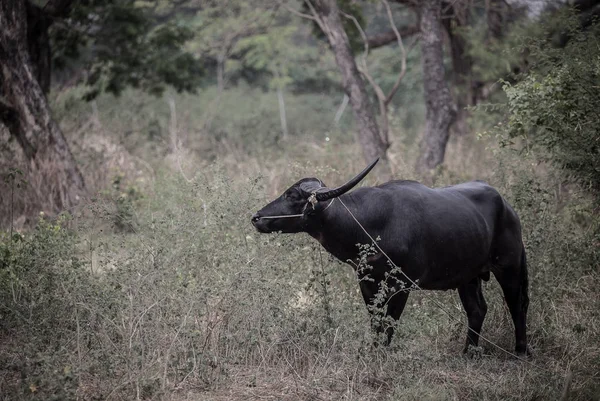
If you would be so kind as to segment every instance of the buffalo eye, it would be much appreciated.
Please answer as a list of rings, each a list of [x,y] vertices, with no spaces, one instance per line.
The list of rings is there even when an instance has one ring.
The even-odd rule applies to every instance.
[[[284,193],[284,199],[288,199],[293,201],[297,201],[301,199],[301,197],[299,193],[297,191],[293,190],[290,189]]]

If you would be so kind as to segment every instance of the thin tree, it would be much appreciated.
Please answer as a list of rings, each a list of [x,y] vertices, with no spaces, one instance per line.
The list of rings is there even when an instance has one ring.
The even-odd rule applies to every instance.
[[[352,52],[349,39],[342,24],[340,10],[335,0],[317,0],[313,2],[304,0],[311,14],[305,14],[289,8],[291,12],[314,21],[325,35],[334,53],[336,63],[342,76],[342,85],[350,100],[351,106],[358,129],[357,134],[357,139],[362,148],[364,157],[367,161],[371,161],[380,156],[380,168],[377,175],[383,180],[388,180],[391,176],[391,170],[387,154],[388,144],[381,135],[365,84],[359,71]]]
[[[444,160],[445,152],[449,134],[449,130],[456,117],[456,108],[446,81],[443,60],[443,39],[441,18],[441,2],[437,0],[423,0],[420,10],[421,52],[426,110],[426,119],[424,135],[420,145],[420,155],[417,162],[416,168],[419,173],[424,173],[440,165]]]
[[[377,97],[380,115],[381,135],[383,142],[389,147],[391,144],[389,137],[389,122],[388,111],[390,103],[400,87],[401,82],[405,75],[407,70],[407,51],[404,46],[401,34],[397,28],[394,21],[391,9],[387,0],[382,0],[389,21],[400,51],[400,71],[393,86],[386,95],[383,90],[377,83],[369,72],[367,58],[369,51],[369,40],[365,32],[356,18],[352,15],[344,14],[345,17],[349,18],[353,21],[363,40],[364,44],[364,51],[362,56],[360,65],[358,66],[359,70],[372,87]]]

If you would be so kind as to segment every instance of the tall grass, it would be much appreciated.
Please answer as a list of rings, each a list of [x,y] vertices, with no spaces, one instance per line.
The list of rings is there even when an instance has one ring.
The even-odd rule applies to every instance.
[[[373,348],[369,321],[352,268],[335,261],[306,235],[258,235],[249,223],[250,214],[301,176],[317,176],[333,187],[355,173],[363,164],[358,147],[341,131],[328,142],[312,133],[298,134],[283,145],[269,145],[252,152],[241,139],[228,138],[232,152],[212,148],[208,154],[191,145],[205,141],[212,131],[194,130],[192,107],[177,98],[176,145],[172,146],[172,115],[166,98],[140,110],[160,110],[160,140],[147,140],[142,121],[151,129],[150,119],[126,119],[129,111],[99,101],[95,109],[74,102],[61,123],[71,135],[86,125],[86,138],[96,135],[118,144],[114,158],[86,159],[88,177],[97,177],[98,195],[58,218],[40,214],[32,228],[0,240],[0,394],[3,399],[103,399],[244,400],[248,399],[445,400],[510,400],[559,399],[568,369],[574,373],[569,399],[592,400],[600,396],[598,327],[600,322],[597,228],[598,220],[585,193],[562,178],[561,173],[536,161],[535,155],[521,155],[495,146],[493,140],[458,139],[451,142],[446,165],[435,177],[435,185],[446,185],[469,179],[485,179],[500,190],[521,216],[529,262],[531,301],[528,326],[535,366],[516,360],[484,342],[481,357],[467,360],[459,356],[466,331],[464,313],[455,292],[413,292],[390,348]],[[513,349],[513,327],[498,286],[492,278],[484,290],[490,306],[482,334],[506,349]],[[415,142],[397,140],[391,150],[392,164],[398,178],[414,178]],[[448,317],[434,303],[442,302],[455,318]],[[27,190],[16,192],[17,203],[26,201]]]

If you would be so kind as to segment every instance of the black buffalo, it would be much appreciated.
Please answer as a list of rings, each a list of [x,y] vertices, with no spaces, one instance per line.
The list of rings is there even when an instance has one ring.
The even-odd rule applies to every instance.
[[[377,296],[382,280],[392,289],[384,295],[384,314],[395,321],[400,317],[408,298],[411,284],[404,286],[406,276],[421,289],[436,290],[457,289],[468,318],[469,329],[465,349],[470,345],[477,346],[487,307],[482,291],[481,280],[488,280],[492,272],[500,284],[515,327],[516,351],[518,355],[529,355],[526,337],[526,316],[529,302],[526,257],[521,235],[521,226],[517,214],[495,189],[485,182],[475,181],[447,187],[433,189],[414,181],[399,180],[372,187],[362,187],[348,193],[376,165],[377,159],[362,172],[343,186],[333,189],[326,188],[320,180],[315,178],[304,178],[293,185],[280,196],[252,216],[252,224],[262,233],[278,232],[291,233],[306,232],[320,242],[326,250],[340,260],[354,266],[359,276],[362,295],[368,307],[381,302],[381,296]],[[346,209],[344,203],[393,263],[377,249],[366,257],[370,269],[360,268],[365,263],[365,255],[357,245],[372,242]],[[385,323],[386,319],[373,319],[376,331],[387,334],[384,341],[390,343],[393,333],[393,326]],[[376,318],[378,308],[368,308]],[[394,265],[401,268],[402,273],[398,272]]]

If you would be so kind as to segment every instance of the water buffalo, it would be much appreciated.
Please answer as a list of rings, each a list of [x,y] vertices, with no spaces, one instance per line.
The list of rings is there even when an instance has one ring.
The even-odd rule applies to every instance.
[[[433,290],[457,289],[468,318],[468,326],[465,353],[470,345],[477,346],[487,307],[482,291],[481,280],[489,280],[491,271],[500,284],[514,324],[516,341],[515,350],[519,356],[529,355],[526,337],[526,318],[529,301],[526,257],[521,235],[521,226],[517,214],[493,187],[482,181],[474,181],[442,188],[431,188],[414,181],[400,180],[392,181],[373,187],[364,187],[348,192],[365,177],[379,160],[375,160],[363,171],[345,184],[335,189],[328,189],[318,178],[303,178],[252,216],[251,222],[259,232],[307,233],[318,241],[330,253],[343,262],[350,263],[357,271],[362,296],[373,317],[375,330],[385,334],[384,343],[390,343],[393,333],[393,325],[387,324],[385,319],[376,319],[378,312],[392,321],[398,320],[406,304],[411,288],[404,285],[408,278],[422,289]],[[344,206],[345,204],[372,238],[377,238],[378,247],[366,257],[357,244],[368,244],[372,241]],[[383,281],[389,289],[383,297],[379,293]],[[372,308],[377,304],[383,304],[386,308]],[[360,268],[366,262],[370,268]]]

